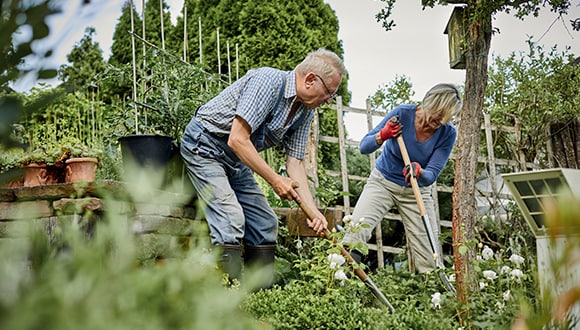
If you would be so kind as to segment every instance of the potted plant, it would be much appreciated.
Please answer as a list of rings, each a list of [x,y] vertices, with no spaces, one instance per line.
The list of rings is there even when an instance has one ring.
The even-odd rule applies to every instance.
[[[139,96],[140,100],[135,100],[119,120],[118,135],[123,161],[123,166],[126,181],[131,181],[135,178],[152,177],[139,172],[153,171],[161,177],[160,181],[163,189],[172,179],[172,173],[180,172],[179,142],[186,126],[192,118],[197,107],[218,93],[221,88],[217,77],[210,75],[203,71],[201,67],[183,62],[165,53],[161,53],[162,56],[152,56],[148,61],[148,74],[143,76],[141,83],[149,87],[144,94]],[[128,126],[133,123],[133,127]]]
[[[84,145],[67,143],[63,145],[61,149],[63,155],[66,155],[65,166],[65,183],[84,182],[91,182],[95,180],[97,167],[98,167],[99,161],[102,156],[102,150],[88,147]]]

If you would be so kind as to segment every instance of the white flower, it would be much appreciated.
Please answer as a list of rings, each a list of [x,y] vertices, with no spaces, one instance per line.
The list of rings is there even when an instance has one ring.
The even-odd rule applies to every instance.
[[[525,259],[522,257],[516,254],[512,254],[509,259],[512,262],[516,265],[518,266],[524,263]]]
[[[344,285],[344,281],[347,280],[347,277],[345,273],[341,268],[334,273],[334,278],[337,280],[341,281],[341,284]]]
[[[330,264],[330,268],[333,269],[340,267],[345,262],[345,258],[341,255],[333,253],[329,255],[328,256],[328,261]]]
[[[512,269],[508,266],[502,266],[500,270],[500,274],[509,274],[509,273],[511,270]]]
[[[480,255],[476,255],[476,261],[482,261],[483,260],[481,256]]]
[[[441,293],[437,292],[432,295],[432,299],[431,300],[433,308],[435,308],[440,309],[441,307],[440,302],[441,304]]]
[[[511,292],[512,291],[508,290],[503,293],[503,297],[504,301],[508,301],[511,300],[512,296],[511,297]]]
[[[493,257],[494,253],[494,251],[486,245],[483,249],[481,254],[483,259],[484,260],[488,260]]]
[[[456,274],[454,273],[455,274],[451,274],[448,278],[449,282],[455,282],[456,278]]]
[[[487,285],[487,284],[483,282],[479,282],[479,286],[480,290],[483,290]]]
[[[297,239],[296,242],[296,248],[300,250],[302,249],[303,245],[302,246],[302,241],[301,239]]]
[[[519,281],[523,276],[523,272],[519,269],[513,269],[510,273],[511,278]]]
[[[485,270],[484,272],[483,270],[483,275],[486,279],[491,280],[497,279],[497,275],[495,271],[489,270]]]
[[[495,303],[495,306],[500,310],[502,310],[505,306],[506,305],[502,302],[499,302],[499,301]]]
[[[353,218],[352,215],[345,215],[342,220],[344,225],[347,226],[351,223]]]

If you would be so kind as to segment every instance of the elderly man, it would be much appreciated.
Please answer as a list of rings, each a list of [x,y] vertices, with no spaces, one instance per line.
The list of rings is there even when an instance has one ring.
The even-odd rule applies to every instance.
[[[246,265],[259,264],[269,278],[263,287],[271,286],[278,227],[278,219],[254,178],[254,173],[260,175],[282,199],[303,203],[313,210],[317,210],[308,183],[303,161],[310,128],[317,107],[334,99],[345,70],[342,60],[334,53],[325,49],[319,49],[308,54],[306,58],[291,71],[283,71],[267,67],[252,70],[198,109],[186,129],[182,139],[181,152],[186,164],[188,174],[199,196],[206,204],[205,213],[210,232],[212,244],[220,246],[223,252],[220,262],[222,269],[232,279],[240,277],[242,248]],[[259,152],[283,142],[286,154],[287,177],[278,174],[260,157]],[[308,221],[308,225],[319,234],[328,226],[325,218],[318,210],[314,219]]]

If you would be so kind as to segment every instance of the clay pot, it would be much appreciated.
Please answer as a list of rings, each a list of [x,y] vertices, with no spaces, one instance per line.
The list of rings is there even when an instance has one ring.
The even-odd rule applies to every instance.
[[[71,158],[66,160],[65,181],[66,183],[83,182],[91,182],[95,180],[96,172],[98,164],[98,160],[95,158],[85,157],[87,158]]]
[[[27,187],[32,186],[45,185],[50,178],[49,174],[48,176],[47,166],[46,164],[32,163],[23,166],[24,174],[24,179],[23,186]]]

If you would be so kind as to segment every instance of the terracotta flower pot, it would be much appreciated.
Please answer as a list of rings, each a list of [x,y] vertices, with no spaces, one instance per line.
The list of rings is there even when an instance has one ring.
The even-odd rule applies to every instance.
[[[66,183],[81,182],[91,182],[95,180],[96,173],[98,162],[97,158],[71,158],[66,160],[65,181]]]
[[[32,186],[45,185],[50,178],[49,174],[48,176],[47,165],[40,163],[32,163],[23,166],[24,172],[24,179],[23,186],[27,187]]]

